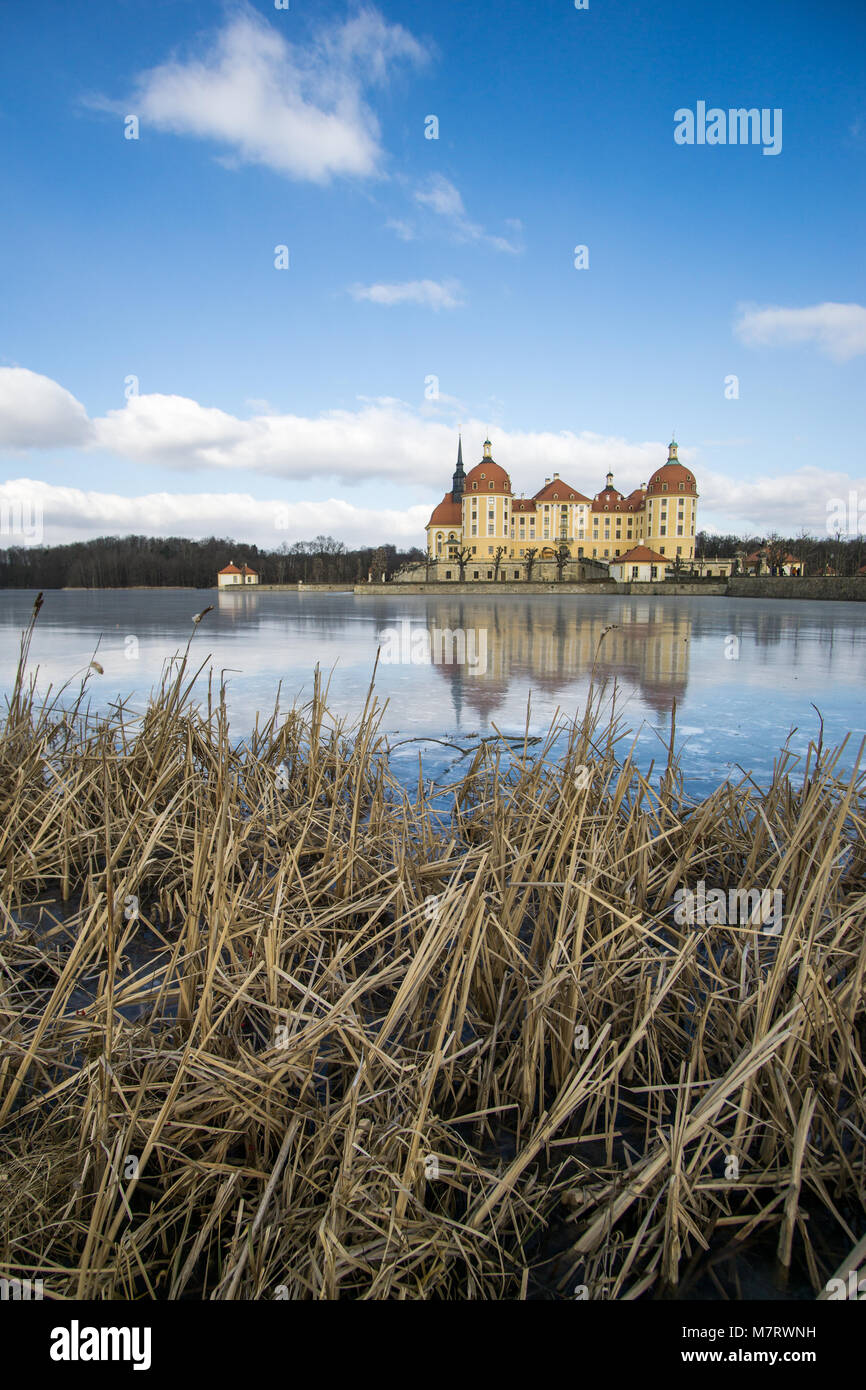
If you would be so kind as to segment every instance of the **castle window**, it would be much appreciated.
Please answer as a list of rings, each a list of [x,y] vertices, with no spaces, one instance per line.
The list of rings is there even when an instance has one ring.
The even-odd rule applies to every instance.
[[[494,483],[492,480],[489,484],[489,489],[492,490],[494,489]]]
[[[487,579],[489,580],[493,578],[493,571],[488,569],[487,574]]]
[[[474,490],[477,490],[477,482],[473,482],[473,484],[472,485]]]

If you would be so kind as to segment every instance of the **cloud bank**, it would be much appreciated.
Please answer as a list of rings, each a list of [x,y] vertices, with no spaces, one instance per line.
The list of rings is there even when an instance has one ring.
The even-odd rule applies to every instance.
[[[0,446],[16,459],[24,452],[67,447],[78,452],[72,457],[101,456],[192,476],[200,472],[233,474],[230,492],[147,493],[134,498],[19,479],[0,488],[0,500],[14,501],[17,487],[44,506],[52,539],[130,531],[164,534],[206,535],[218,532],[273,545],[326,531],[349,543],[390,540],[421,544],[430,505],[448,489],[456,452],[456,424],[395,399],[360,400],[356,408],[327,411],[313,418],[264,410],[245,419],[181,396],[157,394],[133,396],[121,407],[93,420],[75,396],[47,377],[18,367],[0,369]],[[696,469],[701,497],[700,525],[708,529],[796,534],[803,526],[824,535],[830,502],[857,490],[866,511],[866,478],[809,467],[788,474],[737,480],[704,467],[696,450],[683,448],[682,459]],[[590,495],[600,489],[608,469],[624,493],[646,481],[667,455],[662,441],[635,442],[585,431],[539,432],[498,429],[493,432],[494,455],[508,469],[515,491],[532,495],[555,470],[567,483]],[[237,490],[237,473],[292,482],[320,479],[327,488],[336,480],[348,487],[378,479],[389,485],[389,505],[381,512],[332,497],[325,501],[292,502],[284,495],[266,503]],[[488,421],[463,417],[464,458],[468,467],[479,459]],[[274,512],[289,506],[290,527],[286,535],[274,535]],[[428,490],[430,502],[401,508],[393,502],[419,495],[418,489]],[[455,407],[443,400],[437,405],[454,415]]]

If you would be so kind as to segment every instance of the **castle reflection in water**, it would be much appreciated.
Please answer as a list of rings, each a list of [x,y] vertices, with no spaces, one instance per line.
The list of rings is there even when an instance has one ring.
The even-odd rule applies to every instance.
[[[694,618],[689,608],[654,598],[605,601],[548,596],[442,597],[415,605],[411,598],[397,607],[390,598],[310,594],[292,602],[293,617],[323,646],[317,656],[327,661],[327,643],[340,641],[355,624],[349,623],[347,608],[353,608],[365,629],[371,619],[370,642],[382,641],[382,633],[402,627],[414,635],[426,629],[429,649],[437,651],[436,630],[469,634],[486,633],[486,660],[482,670],[467,662],[432,660],[430,680],[448,685],[458,723],[464,707],[487,720],[503,706],[514,683],[526,684],[554,699],[574,685],[587,682],[595,660],[596,683],[615,680],[635,692],[661,717],[669,716],[674,698],[679,705],[687,689],[690,643]],[[246,628],[266,597],[269,617],[273,618],[273,596],[250,592],[219,592],[219,616]],[[389,668],[380,664],[380,683],[387,687]]]
[[[632,601],[615,614],[594,612],[591,606],[514,604],[482,601],[443,603],[436,619],[440,625],[465,630],[487,628],[487,664],[484,672],[446,663],[434,665],[435,675],[449,685],[457,715],[465,705],[487,720],[504,702],[515,678],[529,678],[533,687],[555,698],[578,682],[587,681],[594,665],[597,684],[614,679],[637,691],[648,706],[661,716],[669,716],[674,698],[680,703],[687,689],[692,617],[685,611],[650,599]]]

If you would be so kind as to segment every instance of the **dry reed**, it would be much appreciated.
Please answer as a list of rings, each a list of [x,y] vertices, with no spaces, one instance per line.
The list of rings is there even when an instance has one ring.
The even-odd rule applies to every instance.
[[[558,718],[542,742],[485,740],[454,784],[407,793],[392,773],[374,688],[355,727],[332,721],[319,675],[309,704],[262,721],[243,745],[232,743],[222,689],[193,706],[189,646],[140,716],[92,714],[86,704],[89,670],[72,702],[38,702],[26,670],[29,630],[0,743],[0,1276],[44,1279],[45,1297],[105,1299],[403,1298],[650,1297],[688,1291],[698,1273],[719,1283],[718,1262],[757,1239],[773,1245],[781,1271],[802,1267],[816,1295],[850,1252],[863,1258],[866,1131],[863,777],[816,741],[804,761],[783,750],[766,788],[744,776],[695,804],[686,800],[672,748],[657,786],[636,768],[617,722],[603,719],[599,695],[575,724]],[[678,927],[670,910],[674,892],[703,878],[712,887],[782,890],[785,922],[777,936],[750,925]]]

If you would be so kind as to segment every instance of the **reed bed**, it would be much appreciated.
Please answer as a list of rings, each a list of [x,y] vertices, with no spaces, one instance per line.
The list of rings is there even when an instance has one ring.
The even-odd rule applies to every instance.
[[[766,787],[744,774],[695,804],[684,795],[674,744],[656,775],[637,770],[625,732],[596,693],[577,722],[557,718],[542,742],[485,740],[449,786],[404,788],[393,775],[375,689],[352,727],[330,718],[320,677],[308,704],[263,720],[241,746],[231,740],[223,690],[193,704],[190,648],[170,667],[142,717],[89,711],[90,670],[76,693],[38,702],[26,666],[29,631],[0,743],[0,1276],[43,1279],[45,1296],[58,1299],[635,1299],[686,1295],[700,1276],[727,1297],[718,1264],[757,1241],[818,1296],[833,1272],[861,1264],[866,1223],[864,1000],[866,893],[863,780],[856,757],[812,743],[805,759],[783,749]],[[782,890],[785,922],[775,935],[755,925],[676,925],[673,895],[701,878],[711,887]]]

